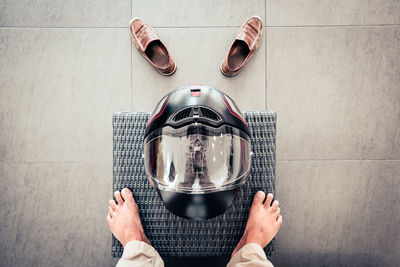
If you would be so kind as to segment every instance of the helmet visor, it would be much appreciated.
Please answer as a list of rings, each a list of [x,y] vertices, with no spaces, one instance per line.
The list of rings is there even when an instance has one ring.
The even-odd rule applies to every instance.
[[[196,123],[187,126],[177,129],[168,126],[161,129],[148,136],[145,141],[144,147],[145,155],[145,167],[146,173],[152,185],[157,187],[162,190],[182,192],[185,193],[206,193],[231,189],[244,183],[250,170],[251,150],[251,146],[248,137],[240,133],[238,129],[228,126],[224,126],[216,128]]]

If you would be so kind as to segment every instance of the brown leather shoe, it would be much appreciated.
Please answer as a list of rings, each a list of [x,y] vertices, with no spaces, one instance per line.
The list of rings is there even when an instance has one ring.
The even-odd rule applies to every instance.
[[[151,64],[157,71],[164,75],[172,75],[176,70],[176,65],[164,44],[160,40],[157,34],[153,28],[143,20],[138,18],[134,18],[130,23],[130,32],[134,43],[139,51]]]
[[[263,23],[261,17],[253,16],[245,22],[239,31],[236,37],[222,63],[220,68],[222,73],[227,76],[235,76],[241,70],[251,57],[257,49],[261,41],[263,27]]]

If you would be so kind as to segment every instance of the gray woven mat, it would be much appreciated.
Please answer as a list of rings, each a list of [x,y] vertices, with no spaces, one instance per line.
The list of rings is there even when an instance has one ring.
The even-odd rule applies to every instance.
[[[161,256],[229,256],[240,239],[243,233],[252,199],[257,190],[262,190],[275,194],[275,151],[276,113],[269,111],[252,111],[243,113],[250,129],[252,150],[254,154],[252,158],[251,173],[245,185],[243,185],[230,209],[222,215],[206,221],[194,221],[178,217],[166,210],[155,189],[151,187],[145,175],[143,157],[143,142],[146,124],[150,114],[142,112],[127,112],[115,113],[113,119],[113,191],[120,190],[125,187],[131,189],[140,210],[140,214],[144,230],[151,243]],[[112,244],[112,257],[121,257],[124,248],[113,235]],[[274,239],[265,249],[267,256],[271,256],[274,249]]]

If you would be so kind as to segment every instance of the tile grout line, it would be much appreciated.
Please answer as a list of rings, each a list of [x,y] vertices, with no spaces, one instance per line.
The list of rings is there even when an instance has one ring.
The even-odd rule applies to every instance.
[[[362,25],[352,24],[345,25],[347,24],[339,25],[331,24],[333,25],[277,25],[273,26],[269,25],[264,25],[264,28],[330,28],[353,27],[396,27],[400,26],[400,24],[366,24]],[[56,27],[46,27],[38,26],[40,27],[24,26],[0,26],[0,29],[126,29],[128,26],[109,26],[105,27],[91,26],[74,26],[68,27],[70,26]],[[224,26],[216,25],[206,25],[204,26],[152,26],[157,29],[157,28],[161,29],[165,28],[169,29],[182,28],[200,28],[198,29],[205,28],[236,28],[242,25],[228,25]]]
[[[130,81],[131,97],[130,106],[131,110],[133,110],[133,101],[134,97],[133,86],[133,70],[132,63],[133,65],[132,56],[132,44],[130,44],[130,66],[131,70]]]
[[[133,110],[133,101],[134,97],[133,86],[133,70],[132,63],[133,65],[132,58],[132,41],[130,36],[130,63],[131,73],[130,78],[131,96],[131,110]],[[131,20],[132,18],[133,0],[131,0],[130,3],[131,3],[130,14]]]
[[[265,77],[265,110],[268,110],[268,104],[267,93],[268,87],[267,89],[268,79],[268,67],[267,62],[268,58],[267,39],[267,28],[264,29],[265,33],[264,37],[265,47],[265,59],[264,63]],[[268,19],[267,10],[267,0],[265,0],[265,25],[267,22],[267,17]]]
[[[279,25],[271,26],[273,25],[267,26],[265,27],[270,28],[322,28],[349,27],[388,27],[395,26],[393,27],[400,26],[400,24],[335,24],[327,25],[329,24],[325,25]]]
[[[79,164],[87,164],[91,163],[100,164],[112,164],[112,162],[104,161],[0,161],[0,164],[58,164],[62,163]]]
[[[121,29],[128,28],[125,26],[102,26],[104,27],[98,26],[74,26],[68,27],[70,26],[56,27],[46,27],[40,26],[36,27],[28,26],[0,26],[0,29]]]
[[[276,160],[276,162],[336,162],[352,162],[371,161],[384,162],[382,161],[391,162],[400,162],[400,159],[300,159],[298,160]],[[78,164],[83,163],[81,164],[89,163],[108,164],[112,164],[112,162],[106,161],[0,161],[0,164],[54,164],[65,163]]]
[[[400,162],[400,159],[298,159],[300,160],[294,159],[289,159],[287,160],[275,160],[278,162],[330,162],[339,161],[343,162],[348,161],[385,161]]]

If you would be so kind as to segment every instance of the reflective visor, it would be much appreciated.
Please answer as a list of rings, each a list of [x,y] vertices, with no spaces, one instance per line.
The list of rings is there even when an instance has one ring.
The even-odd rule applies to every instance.
[[[157,187],[161,190],[172,191],[187,193],[206,193],[231,189],[237,187],[245,182],[250,169],[251,153],[251,147],[248,136],[241,136],[238,129],[228,126],[224,126],[217,128],[194,123],[193,124],[177,129],[167,126],[150,135],[146,138],[144,146],[145,156],[145,167],[146,173],[152,185]]]

